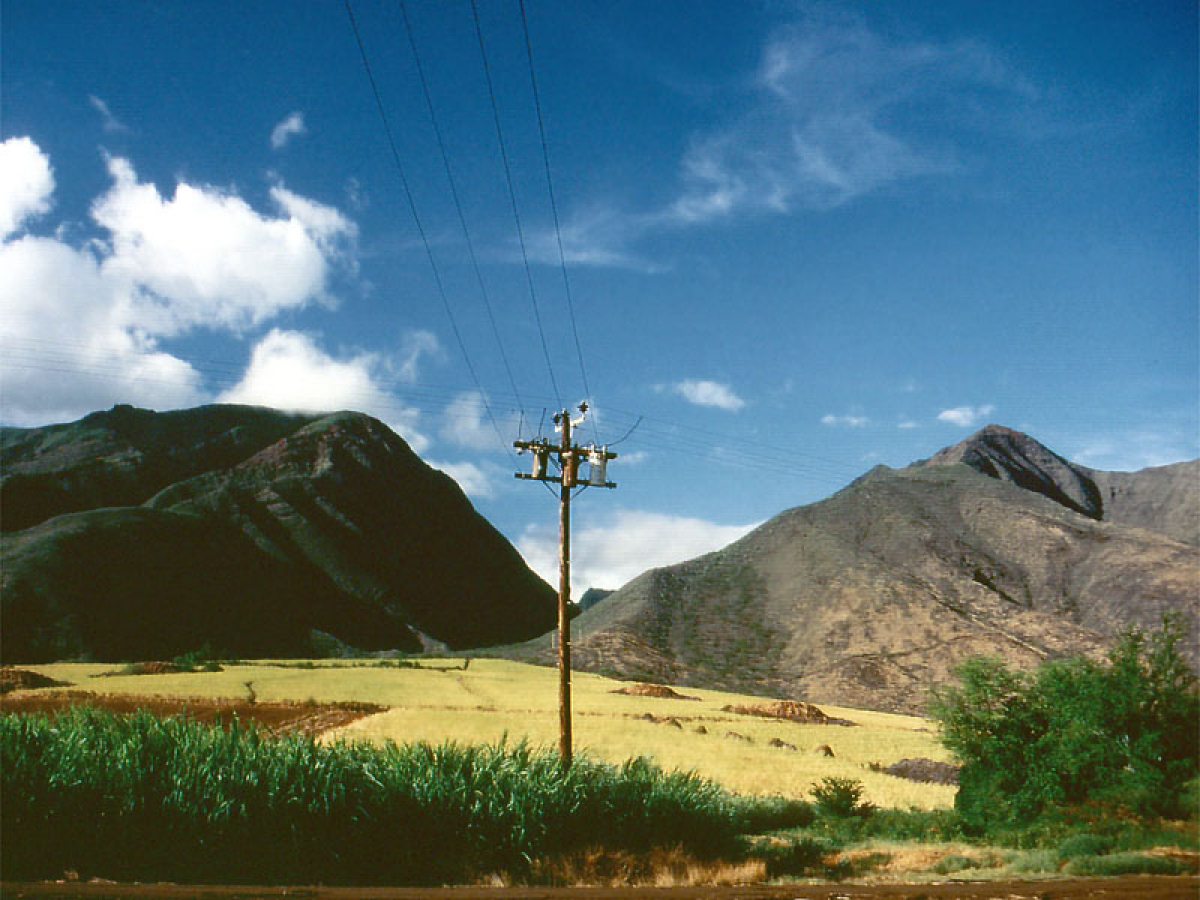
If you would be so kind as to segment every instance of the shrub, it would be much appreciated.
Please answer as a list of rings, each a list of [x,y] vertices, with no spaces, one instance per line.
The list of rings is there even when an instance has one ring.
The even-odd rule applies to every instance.
[[[1064,840],[1058,847],[1058,855],[1061,860],[1065,860],[1088,856],[1098,856],[1110,852],[1114,846],[1114,840],[1110,837],[1087,833],[1078,833]]]
[[[956,807],[968,829],[979,832],[1028,823],[1049,809],[1098,801],[1145,815],[1182,815],[1185,783],[1196,777],[1200,752],[1200,700],[1195,691],[1196,679],[1177,649],[1187,632],[1180,618],[1167,617],[1161,630],[1148,636],[1137,630],[1125,634],[1104,665],[1078,658],[1044,663],[1033,674],[1014,673],[998,660],[975,658],[959,667],[960,684],[937,693],[931,712],[942,723],[944,743],[963,761]]]
[[[944,857],[937,862],[932,868],[933,871],[939,874],[945,875],[979,867],[979,862],[972,858],[962,855],[952,854]]]
[[[864,789],[862,782],[855,779],[827,777],[811,789],[811,794],[815,801],[818,813],[836,818],[845,818],[868,815],[875,809],[872,805],[861,800]]]
[[[1052,850],[1041,849],[1029,851],[1018,854],[1009,864],[1009,870],[1016,874],[1032,874],[1057,872],[1059,865],[1059,852]]]
[[[1108,855],[1079,857],[1068,862],[1064,870],[1066,874],[1074,876],[1111,876],[1132,874],[1178,875],[1187,871],[1188,866],[1179,860],[1168,857],[1156,856],[1134,853],[1117,853]]]
[[[783,843],[760,841],[751,847],[750,856],[763,860],[766,866],[766,874],[768,878],[776,878],[786,876],[794,876],[823,871],[825,857],[836,849],[825,841],[808,837],[797,837]]]

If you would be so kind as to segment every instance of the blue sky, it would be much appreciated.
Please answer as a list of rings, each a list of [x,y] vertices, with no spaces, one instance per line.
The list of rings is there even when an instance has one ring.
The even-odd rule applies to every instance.
[[[479,507],[548,578],[554,574],[556,501],[538,485],[513,479],[512,438],[549,432],[549,413],[588,396],[595,410],[580,439],[615,445],[617,491],[585,491],[575,508],[575,586],[615,587],[644,569],[716,548],[782,509],[826,496],[875,464],[905,466],[993,421],[1027,431],[1063,455],[1101,469],[1134,469],[1198,456],[1197,14],[1194,2],[589,2],[525,0],[545,155],[517,0],[477,0],[479,32],[469,0],[352,1],[352,9],[388,124],[384,126],[345,6],[340,1],[184,2],[0,1],[0,341],[0,421],[21,426],[67,420],[121,401],[161,410],[223,400],[301,409],[358,408],[388,421],[427,459],[455,475]]]

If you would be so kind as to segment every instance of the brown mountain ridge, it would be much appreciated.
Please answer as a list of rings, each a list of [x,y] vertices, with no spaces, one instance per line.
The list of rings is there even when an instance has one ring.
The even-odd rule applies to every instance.
[[[1196,664],[1195,638],[1200,584],[1197,537],[1200,514],[1200,460],[1127,474],[1101,472],[1071,463],[1022,433],[992,425],[931,458],[898,471],[879,466],[827,500],[783,512],[740,540],[713,554],[645,573],[592,607],[575,621],[575,666],[625,677],[701,687],[769,691],[782,698],[900,711],[922,710],[932,687],[949,681],[958,662],[971,655],[996,655],[1022,667],[1069,653],[1099,654],[1127,627],[1156,628],[1165,612],[1181,613],[1193,631],[1188,656]],[[549,660],[544,638],[521,649],[517,655]]]
[[[462,649],[531,638],[552,626],[556,615],[553,591],[525,565],[517,552],[473,507],[452,479],[428,466],[385,424],[359,413],[299,416],[248,407],[216,406],[162,413],[119,406],[72,423],[31,429],[1,428],[0,535],[0,653],[6,663],[88,656],[100,660],[164,658],[209,645],[225,653],[246,656],[307,656],[340,643],[367,650],[420,650],[431,639]]]

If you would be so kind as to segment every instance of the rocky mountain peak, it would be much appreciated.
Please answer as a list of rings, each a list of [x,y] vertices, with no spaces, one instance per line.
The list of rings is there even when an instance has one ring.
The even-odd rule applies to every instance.
[[[987,476],[1010,482],[1028,490],[1041,494],[1076,512],[1097,520],[1103,518],[1104,505],[1100,490],[1088,469],[1069,462],[1027,434],[996,424],[989,424],[963,441],[940,451],[929,459],[917,464],[925,466],[964,464]]]

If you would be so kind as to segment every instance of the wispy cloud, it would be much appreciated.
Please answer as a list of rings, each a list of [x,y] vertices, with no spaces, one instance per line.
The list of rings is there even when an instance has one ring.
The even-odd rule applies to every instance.
[[[849,414],[840,416],[831,414],[826,414],[820,420],[823,425],[834,427],[839,426],[858,428],[864,427],[871,423],[869,417]]]
[[[651,234],[703,225],[737,216],[789,214],[799,210],[828,210],[914,179],[942,177],[970,170],[980,146],[1018,132],[1014,125],[1038,97],[1037,88],[998,53],[979,41],[896,38],[874,31],[864,19],[825,5],[806,5],[797,21],[773,32],[766,38],[740,114],[692,133],[680,161],[675,193],[656,207],[637,210],[603,204],[571,219],[570,236],[564,236],[569,262],[585,265],[637,268],[648,265],[635,250],[639,241]]]
[[[937,416],[936,420],[962,427],[972,427],[996,410],[994,405],[987,404],[980,406],[962,406],[943,410]]]
[[[709,380],[686,379],[667,385],[657,386],[656,390],[674,394],[697,406],[716,408],[733,412],[737,412],[746,406],[746,401],[738,395],[729,385]]]
[[[302,112],[296,111],[288,115],[273,128],[270,138],[270,142],[273,149],[278,150],[283,149],[294,137],[305,134],[307,130]]]
[[[700,222],[739,212],[786,212],[795,208],[830,209],[904,179],[955,172],[963,166],[958,148],[964,132],[991,127],[973,111],[982,97],[992,106],[1007,106],[1036,94],[1030,83],[986,46],[973,41],[893,40],[872,31],[862,20],[814,6],[799,21],[772,33],[763,51],[756,82],[758,92],[754,105],[742,118],[694,140],[682,163],[683,190],[670,209],[681,222]]]
[[[88,98],[90,103],[100,114],[102,118],[103,127],[106,132],[114,134],[121,133],[127,133],[130,129],[113,114],[105,100],[90,94]]]

